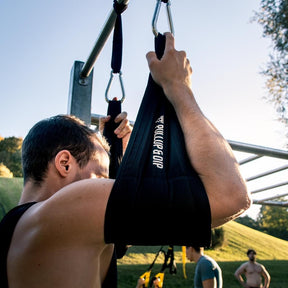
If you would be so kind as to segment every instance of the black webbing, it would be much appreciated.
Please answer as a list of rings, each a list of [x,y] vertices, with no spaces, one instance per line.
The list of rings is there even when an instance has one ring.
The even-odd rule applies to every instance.
[[[104,129],[103,134],[107,140],[110,146],[110,157],[109,174],[109,178],[114,179],[116,178],[116,175],[121,161],[123,156],[123,152],[122,139],[118,138],[115,134],[114,131],[119,125],[119,123],[115,123],[115,119],[117,115],[121,113],[121,101],[115,100],[111,100],[108,104],[108,108],[107,115],[110,115],[111,117],[110,121],[106,123]]]
[[[122,22],[121,15],[127,8],[127,4],[121,3],[120,5],[117,0],[114,0],[114,4],[113,6],[117,16],[114,28],[113,41],[112,51],[112,55],[111,66],[113,73],[120,73],[121,69],[122,61],[123,39],[122,34]]]
[[[123,156],[123,150],[122,139],[120,139],[115,135],[114,131],[119,125],[119,123],[115,123],[115,119],[117,115],[121,113],[121,101],[118,101],[116,97],[114,100],[109,100],[107,114],[111,116],[110,122],[105,123],[103,134],[107,140],[110,146],[110,157],[109,174],[109,178],[115,179],[121,161]],[[127,9],[127,5],[123,4],[119,4],[118,1],[114,0],[113,6],[117,16],[114,28],[113,41],[112,52],[111,67],[113,73],[120,73],[122,64],[122,51],[123,47],[122,24],[121,14]],[[102,285],[103,288],[110,288],[117,287],[117,258],[120,259],[125,255],[127,249],[126,245],[116,244],[115,247],[107,275]]]

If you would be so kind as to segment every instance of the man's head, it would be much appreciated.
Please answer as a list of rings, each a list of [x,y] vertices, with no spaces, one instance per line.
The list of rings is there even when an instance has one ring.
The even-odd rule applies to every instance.
[[[197,262],[198,258],[204,254],[204,249],[205,248],[201,247],[186,246],[186,256],[188,260],[195,262]]]
[[[248,249],[247,254],[248,257],[250,261],[254,262],[256,259],[256,251],[253,249]]]
[[[91,159],[95,157],[97,147],[103,151],[108,152],[109,149],[107,143],[97,136],[95,132],[86,126],[82,121],[75,117],[64,115],[59,115],[41,121],[35,124],[24,139],[22,147],[22,160],[24,180],[24,184],[28,181],[33,181],[34,184],[41,185],[46,175],[48,169],[48,165],[56,156],[61,151],[68,151],[75,159],[80,168],[85,167]]]

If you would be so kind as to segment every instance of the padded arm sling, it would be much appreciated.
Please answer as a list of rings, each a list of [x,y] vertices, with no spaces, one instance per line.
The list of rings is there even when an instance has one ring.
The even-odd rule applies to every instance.
[[[128,146],[121,164],[107,205],[105,221],[105,243],[115,243],[137,245],[186,245],[209,246],[211,233],[211,219],[209,202],[203,185],[198,175],[191,165],[185,147],[184,136],[173,107],[165,96],[162,88],[155,83],[150,74],[148,83]],[[155,40],[155,49],[159,60],[163,54],[165,46],[165,36],[159,34]],[[158,231],[152,234],[146,233],[147,229],[140,228],[150,226]]]

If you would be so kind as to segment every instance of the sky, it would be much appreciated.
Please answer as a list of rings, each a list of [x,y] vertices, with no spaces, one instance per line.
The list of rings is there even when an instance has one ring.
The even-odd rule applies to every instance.
[[[259,8],[260,0],[204,0],[200,1],[190,0],[171,0],[171,6],[175,33],[176,49],[186,51],[193,69],[192,86],[196,98],[203,112],[216,126],[226,139],[282,149],[286,143],[284,127],[278,122],[273,106],[263,98],[268,95],[265,86],[265,80],[260,72],[269,58],[269,54],[272,50],[271,40],[262,37],[262,27],[251,19]],[[70,73],[74,61],[79,60],[85,62],[89,55],[108,15],[111,10],[113,1],[85,0],[38,1],[34,0],[0,0],[0,57],[1,61],[0,78],[0,136],[5,137],[13,136],[24,137],[32,126],[41,119],[55,115],[67,113]],[[149,72],[145,56],[148,51],[153,50],[154,37],[152,33],[151,24],[156,2],[155,0],[130,0],[129,6],[122,16],[124,45],[122,70],[126,96],[122,109],[128,112],[128,118],[134,121],[146,86]],[[92,106],[92,113],[105,115],[107,110],[104,94],[110,76],[111,36],[95,64],[94,71]],[[163,4],[158,23],[158,31],[163,32],[169,30],[165,13],[165,8]],[[111,97],[118,97],[122,94],[117,81],[111,92]]]

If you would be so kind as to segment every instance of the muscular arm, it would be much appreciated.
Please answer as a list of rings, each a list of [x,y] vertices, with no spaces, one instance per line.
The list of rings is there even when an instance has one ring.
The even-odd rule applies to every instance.
[[[242,277],[241,274],[243,274],[245,270],[245,264],[243,264],[235,271],[234,275],[235,277],[244,288],[245,286],[245,282]]]
[[[262,264],[261,266],[262,270],[261,275],[263,276],[264,280],[264,288],[269,288],[270,284],[271,277],[270,276],[268,272]]]
[[[243,213],[250,205],[250,199],[243,179],[240,174],[238,165],[236,160],[229,145],[211,122],[202,113],[195,99],[191,89],[191,79],[192,70],[184,52],[176,51],[174,47],[174,39],[171,33],[166,33],[166,46],[164,54],[161,60],[158,60],[154,52],[147,53],[147,58],[153,79],[162,87],[167,97],[174,107],[182,129],[184,134],[185,142],[190,161],[202,180],[206,190],[210,203],[213,227],[221,225]]]

